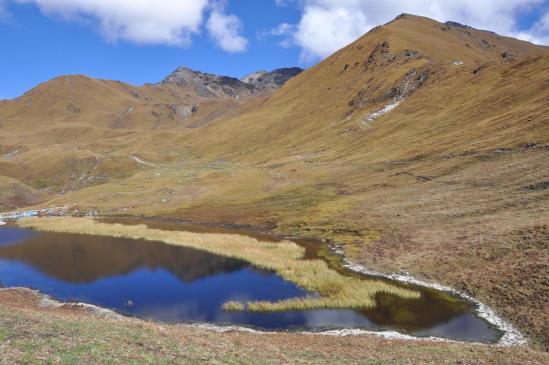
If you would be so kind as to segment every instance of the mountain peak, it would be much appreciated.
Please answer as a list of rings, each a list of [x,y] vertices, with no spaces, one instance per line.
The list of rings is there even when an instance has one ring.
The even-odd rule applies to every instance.
[[[288,80],[302,72],[304,70],[297,67],[276,69],[270,72],[264,71],[258,71],[239,79],[233,77],[220,75],[193,70],[185,66],[180,66],[160,83],[162,85],[171,85],[187,87],[191,87],[196,92],[198,96],[207,98],[216,97],[237,97],[248,96],[256,92],[266,90],[273,90],[281,87]]]
[[[163,85],[171,85],[187,87],[192,87],[198,96],[207,98],[218,97],[239,97],[251,94],[252,88],[236,78],[197,71],[184,66],[180,66],[173,72],[164,79],[161,83]]]
[[[243,82],[254,87],[257,90],[274,89],[282,87],[288,80],[294,77],[303,72],[303,69],[296,67],[289,68],[282,68],[276,69],[270,72],[264,71],[258,71],[245,76],[240,79]]]

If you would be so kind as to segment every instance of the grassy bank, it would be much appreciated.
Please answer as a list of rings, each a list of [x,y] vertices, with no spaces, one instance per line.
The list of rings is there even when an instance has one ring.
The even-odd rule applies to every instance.
[[[37,230],[141,239],[194,248],[220,255],[244,260],[260,268],[273,271],[285,279],[311,292],[319,293],[321,297],[312,297],[294,298],[276,302],[257,301],[244,303],[229,302],[224,305],[225,310],[275,311],[317,309],[370,308],[375,307],[375,296],[379,293],[386,293],[409,299],[419,298],[420,292],[399,287],[377,280],[365,280],[344,276],[333,270],[322,260],[303,260],[304,249],[293,242],[285,240],[277,243],[260,241],[255,238],[232,234],[200,233],[177,231],[166,231],[148,228],[144,225],[128,225],[100,223],[88,218],[51,217],[24,220],[19,222],[20,226]]]

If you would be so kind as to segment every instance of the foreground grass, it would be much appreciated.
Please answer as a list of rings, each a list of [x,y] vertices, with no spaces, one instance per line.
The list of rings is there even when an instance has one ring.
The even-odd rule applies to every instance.
[[[100,223],[88,218],[50,217],[24,220],[19,222],[20,226],[39,230],[131,238],[159,241],[169,244],[194,248],[220,255],[245,260],[260,268],[273,271],[285,279],[311,292],[319,293],[320,297],[293,298],[276,302],[256,301],[244,303],[232,302],[224,303],[225,310],[276,311],[318,309],[371,308],[375,306],[375,296],[379,293],[386,293],[409,299],[419,298],[420,292],[399,287],[377,280],[365,280],[344,276],[333,270],[322,260],[303,260],[304,249],[291,241],[274,242],[263,242],[254,238],[231,234],[197,233],[177,231],[166,231],[148,228],[144,225],[128,225]]]
[[[36,294],[27,290],[16,289],[0,291],[0,326],[2,337],[0,344],[0,364],[194,364],[198,363],[219,364],[458,364],[543,364],[549,361],[549,354],[523,347],[507,348],[492,346],[443,342],[387,340],[374,336],[362,336],[340,337],[291,333],[258,334],[233,331],[222,333],[195,327],[180,325],[167,325],[127,318],[119,319],[99,318],[88,312],[76,312],[67,308],[41,308]]]

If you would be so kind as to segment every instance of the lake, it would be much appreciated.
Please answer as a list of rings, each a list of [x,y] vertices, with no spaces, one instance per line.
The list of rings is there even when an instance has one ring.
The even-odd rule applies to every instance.
[[[155,242],[111,237],[39,232],[4,225],[0,230],[0,285],[7,287],[30,287],[62,301],[88,303],[111,309],[124,315],[167,322],[229,324],[268,330],[294,331],[298,330],[317,331],[356,328],[372,330],[393,330],[417,336],[434,336],[467,341],[494,342],[502,335],[487,322],[476,315],[471,304],[459,298],[432,289],[416,288],[422,292],[420,299],[404,299],[386,294],[378,294],[375,308],[364,310],[312,310],[269,313],[243,312],[228,312],[221,309],[224,302],[235,300],[239,301],[262,300],[272,301],[317,294],[308,292],[270,272],[258,269],[244,261],[217,255],[194,249]],[[309,258],[327,257],[324,243],[309,241],[297,242],[306,246]]]

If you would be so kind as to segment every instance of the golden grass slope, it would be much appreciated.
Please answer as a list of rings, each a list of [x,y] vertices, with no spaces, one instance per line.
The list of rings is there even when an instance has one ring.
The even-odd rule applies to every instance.
[[[56,191],[74,190],[135,175],[143,168],[128,161],[113,163],[116,158],[136,156],[154,163],[209,163],[219,160],[237,161],[261,167],[284,164],[292,160],[349,163],[404,159],[432,153],[457,153],[479,148],[494,148],[547,140],[546,106],[547,48],[472,29],[446,25],[424,18],[406,15],[371,32],[296,78],[276,93],[240,102],[233,99],[203,100],[189,90],[163,86],[146,86],[139,88],[113,81],[96,80],[82,76],[61,77],[39,86],[18,99],[0,104],[1,125],[0,146],[21,145],[27,149],[2,169],[2,174],[18,179],[38,188],[51,187]],[[411,71],[426,76],[425,82],[402,100],[398,108],[371,125],[362,123],[367,116],[390,102]],[[93,183],[82,183],[90,163],[88,158],[102,154],[112,167],[92,174]],[[188,118],[180,117],[174,107],[198,104],[198,113]],[[41,168],[53,171],[47,177],[44,171],[24,173],[20,170],[37,171]],[[69,172],[66,165],[83,166]]]
[[[0,209],[5,210],[16,210],[22,207],[36,204],[47,199],[47,195],[41,193],[22,183],[17,180],[8,177],[0,176]]]

